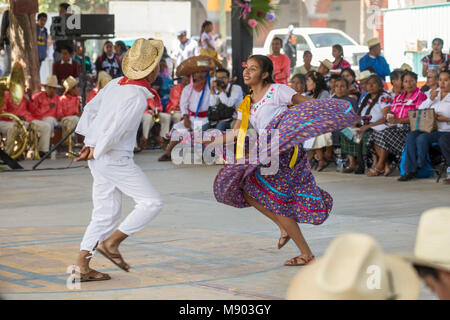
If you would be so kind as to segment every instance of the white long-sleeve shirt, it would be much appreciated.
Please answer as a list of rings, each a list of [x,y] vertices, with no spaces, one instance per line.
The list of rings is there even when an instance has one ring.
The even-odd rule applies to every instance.
[[[441,100],[441,90],[438,94],[433,101],[429,98],[422,103],[419,107],[419,109],[426,109],[431,108],[435,109],[435,113],[439,115],[446,116],[444,117],[450,118],[450,94],[447,94],[445,98]],[[437,121],[437,130],[443,132],[450,132],[450,122]]]
[[[211,95],[210,105],[216,105],[220,102],[230,107],[236,106],[236,108],[237,108],[243,99],[243,93],[242,88],[238,85],[234,85],[228,84],[226,88],[225,92],[221,92],[220,94],[215,94]],[[229,98],[226,93],[230,90],[230,86],[231,86],[231,90]]]
[[[85,136],[85,145],[95,147],[94,154],[94,159],[98,159],[105,154],[116,151],[122,152],[132,157],[135,144],[137,131],[141,121],[144,112],[147,106],[147,99],[153,96],[147,88],[137,85],[119,85],[120,78],[112,79],[85,107],[76,129],[77,134]]]

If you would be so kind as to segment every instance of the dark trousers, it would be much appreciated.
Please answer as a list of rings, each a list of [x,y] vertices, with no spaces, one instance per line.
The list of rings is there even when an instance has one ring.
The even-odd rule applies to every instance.
[[[405,171],[408,173],[412,173],[417,172],[418,169],[425,167],[428,151],[433,143],[438,142],[442,153],[447,162],[450,163],[450,132],[437,131],[429,133],[425,133],[414,131],[408,134],[406,141],[406,148]]]
[[[226,120],[224,121],[219,121],[217,124],[213,125],[212,126],[210,122],[205,123],[202,128],[202,131],[206,131],[210,129],[216,129],[222,131],[226,131],[226,130],[231,128],[231,124],[232,120]]]

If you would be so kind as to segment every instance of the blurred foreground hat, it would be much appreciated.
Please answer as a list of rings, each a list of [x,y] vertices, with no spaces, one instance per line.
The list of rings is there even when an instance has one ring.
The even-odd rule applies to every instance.
[[[182,62],[177,68],[176,77],[185,76],[193,74],[193,73],[211,71],[217,68],[222,68],[222,65],[215,59],[211,57],[203,55],[191,57]]]
[[[373,38],[367,41],[369,42],[367,43],[369,48],[369,49],[379,44],[380,44],[380,42],[378,38]]]
[[[148,76],[155,68],[158,65],[163,53],[164,46],[162,40],[148,40],[141,38],[136,40],[124,56],[122,62],[122,70],[126,77],[132,80],[142,79]]]
[[[335,238],[327,249],[325,255],[314,262],[307,265],[292,280],[287,293],[287,298],[293,300],[392,300],[417,299],[420,287],[420,281],[413,267],[399,257],[391,255],[384,254],[373,238],[365,234],[353,233],[348,233]]]
[[[100,71],[98,75],[98,88],[101,89],[105,87],[109,81],[113,80],[112,79],[111,75],[104,71]]]
[[[440,207],[425,211],[422,215],[419,222],[414,253],[414,255],[401,255],[406,259],[418,265],[450,271],[450,207]]]

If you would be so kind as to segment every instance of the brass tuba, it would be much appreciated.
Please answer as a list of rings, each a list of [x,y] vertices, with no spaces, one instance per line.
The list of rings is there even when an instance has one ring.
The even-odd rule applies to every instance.
[[[11,73],[7,76],[0,77],[0,117],[6,117],[15,121],[12,130],[11,136],[7,139],[4,150],[11,158],[16,159],[24,152],[28,141],[28,132],[24,123],[20,118],[10,113],[3,113],[2,114],[5,96],[5,91],[9,91],[12,101],[15,105],[19,105],[23,99],[25,87],[24,89],[25,78],[23,66],[18,62],[16,62],[13,67]]]

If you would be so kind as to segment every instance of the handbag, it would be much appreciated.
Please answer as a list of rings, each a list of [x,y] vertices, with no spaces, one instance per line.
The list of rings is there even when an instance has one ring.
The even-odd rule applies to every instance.
[[[428,133],[435,131],[437,128],[436,118],[434,109],[421,109],[417,110],[411,110],[408,112],[409,122],[410,120],[411,131],[418,131]]]
[[[219,103],[215,105],[208,108],[208,120],[211,122],[215,121],[219,121],[232,118],[236,110],[235,106],[230,107],[220,102]],[[230,88],[227,93],[226,92],[228,98],[230,95],[232,86],[230,86]]]

